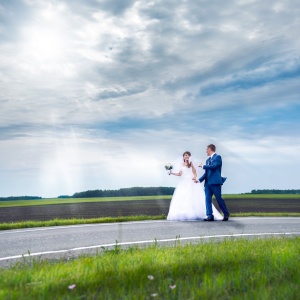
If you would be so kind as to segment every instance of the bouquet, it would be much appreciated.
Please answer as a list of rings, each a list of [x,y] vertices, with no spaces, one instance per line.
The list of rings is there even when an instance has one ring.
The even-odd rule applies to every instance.
[[[171,173],[172,168],[173,170],[173,165],[171,163],[167,163],[165,166],[165,169],[169,171],[169,176]]]

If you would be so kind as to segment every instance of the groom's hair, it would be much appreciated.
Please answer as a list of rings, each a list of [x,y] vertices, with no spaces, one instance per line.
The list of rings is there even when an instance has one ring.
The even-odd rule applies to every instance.
[[[211,144],[206,147],[209,148],[214,152],[216,151],[216,146],[213,144]]]

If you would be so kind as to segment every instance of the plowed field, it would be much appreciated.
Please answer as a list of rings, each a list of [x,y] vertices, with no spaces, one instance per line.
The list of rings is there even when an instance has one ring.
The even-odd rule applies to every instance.
[[[88,218],[111,217],[121,216],[144,215],[159,215],[163,214],[167,215],[170,203],[170,200],[136,200],[134,201],[125,201],[86,203],[62,204],[35,206],[13,207],[8,207],[0,208],[0,223],[7,222],[12,222],[30,220],[41,220],[39,221],[51,220],[55,218],[65,219],[74,218]],[[231,213],[248,212],[300,212],[300,199],[269,199],[263,198],[261,199],[224,199]],[[215,204],[217,208],[219,207]]]

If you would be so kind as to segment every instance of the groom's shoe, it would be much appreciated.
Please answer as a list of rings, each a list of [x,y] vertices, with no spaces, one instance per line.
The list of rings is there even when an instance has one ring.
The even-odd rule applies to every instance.
[[[214,218],[205,218],[204,221],[214,221]]]
[[[221,220],[224,221],[228,221],[229,219],[229,217],[225,217]]]

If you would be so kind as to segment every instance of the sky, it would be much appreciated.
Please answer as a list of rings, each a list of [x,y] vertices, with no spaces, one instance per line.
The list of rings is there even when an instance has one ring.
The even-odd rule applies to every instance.
[[[256,189],[299,189],[300,171],[300,4],[299,0],[271,1],[242,0],[184,1],[166,0],[141,1],[127,0],[87,0],[83,1],[35,0],[0,0],[0,197],[31,195],[49,198],[89,190],[134,187],[176,186],[179,178],[167,175],[164,165],[177,160],[187,150],[191,152],[195,162],[206,162],[206,145],[214,143],[223,160],[222,174],[227,178],[222,193],[244,193]],[[202,175],[202,169],[197,169],[198,177]]]

